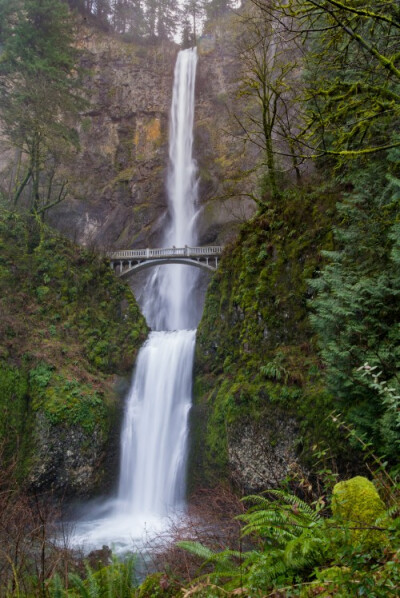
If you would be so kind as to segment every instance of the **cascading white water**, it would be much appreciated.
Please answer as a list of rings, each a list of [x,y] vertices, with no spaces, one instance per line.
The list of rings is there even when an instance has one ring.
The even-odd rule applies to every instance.
[[[195,48],[182,51],[178,54],[175,70],[170,120],[169,145],[169,163],[167,185],[169,204],[170,223],[164,238],[164,245],[180,247],[195,245],[197,240],[195,227],[197,192],[196,166],[192,153],[193,142],[194,100],[197,53]],[[159,268],[152,276],[144,294],[143,311],[151,327],[156,330],[175,330],[192,328],[197,325],[198,316],[192,296],[195,283],[198,277],[197,269],[176,265]]]
[[[122,457],[119,493],[121,504],[119,508],[129,515],[138,515],[145,519],[147,515],[154,517],[165,516],[178,507],[183,501],[185,487],[184,483],[186,454],[187,418],[191,403],[191,389],[193,356],[195,333],[192,329],[170,332],[154,332],[140,353],[137,364],[133,385],[130,392],[122,436]]]
[[[121,459],[120,480],[117,500],[112,503],[111,513],[105,509],[105,516],[86,522],[78,527],[78,538],[94,545],[106,542],[118,548],[143,535],[145,529],[157,527],[167,515],[171,516],[180,509],[184,500],[188,425],[188,416],[191,400],[192,373],[196,326],[199,315],[194,307],[193,294],[198,275],[196,269],[178,264],[159,267],[150,278],[142,298],[142,309],[153,331],[139,354],[127,403],[121,439]],[[165,246],[195,245],[196,241],[194,226],[197,194],[196,166],[192,156],[195,78],[197,58],[196,48],[179,52],[175,68],[170,125],[169,164],[167,185],[170,222],[164,238]]]

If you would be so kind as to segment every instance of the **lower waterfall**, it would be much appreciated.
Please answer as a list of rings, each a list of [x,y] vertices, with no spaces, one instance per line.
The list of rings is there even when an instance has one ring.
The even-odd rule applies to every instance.
[[[73,533],[73,543],[87,549],[97,548],[104,544],[111,546],[118,553],[140,547],[146,536],[163,531],[175,516],[182,514],[184,508],[188,425],[188,416],[191,404],[193,358],[195,345],[195,330],[153,331],[139,354],[129,394],[127,398],[123,429],[121,433],[121,455],[120,478],[117,498],[107,501],[91,511],[90,516],[78,522]]]
[[[122,436],[121,456],[122,454],[119,493],[119,509],[129,516],[166,516],[183,502],[185,490],[186,449],[188,426],[188,415],[191,404],[193,354],[195,342],[195,330],[180,330],[169,332],[153,332],[139,355],[134,382],[130,391]]]

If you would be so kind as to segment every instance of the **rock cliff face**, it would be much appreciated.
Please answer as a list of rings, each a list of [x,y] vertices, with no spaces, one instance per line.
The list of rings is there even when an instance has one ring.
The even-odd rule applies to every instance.
[[[332,197],[312,194],[306,186],[286,193],[275,207],[254,218],[243,226],[239,238],[226,247],[219,267],[208,289],[203,316],[197,335],[195,369],[195,403],[192,412],[192,444],[191,467],[192,487],[217,484],[228,477],[246,493],[261,491],[277,485],[289,475],[304,474],[312,458],[311,447],[323,442],[336,456],[340,453],[342,441],[328,416],[334,405],[321,380],[319,362],[307,315],[307,300],[310,296],[308,280],[320,266],[320,250],[331,248]]]
[[[165,202],[163,181],[166,162],[168,130],[168,114],[176,49],[170,44],[156,48],[128,44],[111,37],[89,31],[82,31],[79,44],[84,51],[83,65],[87,72],[86,83],[90,105],[79,122],[80,152],[69,166],[70,197],[50,215],[51,223],[68,235],[73,235],[80,244],[94,244],[104,247],[128,247],[151,244],[157,231]]]
[[[147,326],[130,289],[113,275],[107,262],[90,250],[80,248],[28,217],[23,218],[0,209],[0,456],[6,465],[9,461],[16,462],[16,473],[24,485],[40,491],[50,489],[62,495],[88,495],[112,483],[117,473],[118,433],[124,391],[137,353],[147,334]]]
[[[49,215],[51,224],[83,245],[94,244],[104,248],[117,247],[157,246],[160,242],[166,216],[166,201],[165,181],[168,162],[168,123],[172,92],[174,66],[178,49],[175,44],[167,43],[155,47],[134,45],[99,33],[83,30],[80,35],[79,44],[85,52],[83,64],[87,71],[86,85],[90,104],[79,124],[80,152],[68,166],[70,196]],[[227,132],[236,84],[236,70],[232,50],[221,31],[200,40],[196,93],[195,122],[195,153],[199,169],[201,214],[198,223],[201,243],[222,242],[234,235],[240,222],[248,217],[254,207],[250,201],[227,198],[227,182],[250,155],[244,157],[241,145]]]

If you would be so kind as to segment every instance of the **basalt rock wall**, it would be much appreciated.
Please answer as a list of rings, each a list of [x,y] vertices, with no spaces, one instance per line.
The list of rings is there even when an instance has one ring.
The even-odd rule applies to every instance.
[[[84,52],[82,63],[87,72],[85,86],[90,104],[79,122],[80,151],[67,166],[70,192],[67,199],[50,213],[50,223],[82,245],[94,245],[109,249],[159,245],[167,216],[167,203],[165,183],[168,160],[168,125],[172,91],[174,65],[179,48],[172,41],[155,46],[130,43],[82,28],[78,43]],[[195,136],[194,152],[198,165],[201,210],[198,222],[200,243],[224,242],[235,235],[240,222],[248,218],[254,209],[251,201],[231,198],[229,181],[245,162],[255,158],[249,153],[244,155],[242,146],[230,132],[236,87],[236,65],[231,43],[223,30],[215,32],[199,40],[198,49],[199,58],[196,83]]]

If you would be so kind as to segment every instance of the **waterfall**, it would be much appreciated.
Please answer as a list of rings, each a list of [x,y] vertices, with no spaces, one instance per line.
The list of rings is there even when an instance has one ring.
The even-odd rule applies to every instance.
[[[192,370],[195,333],[191,329],[171,332],[153,332],[139,355],[135,375],[129,397],[122,436],[122,453],[119,495],[121,502],[121,507],[126,514],[144,518],[148,515],[155,517],[168,515],[181,505],[184,498],[187,427],[187,419],[191,401]]]
[[[169,142],[169,163],[167,183],[170,223],[164,235],[164,245],[168,247],[175,246],[196,245],[197,239],[194,224],[196,216],[197,189],[196,168],[192,153],[193,141],[194,100],[197,54],[195,48],[179,52],[175,67],[170,121]],[[195,283],[198,277],[197,269],[176,265],[161,267],[155,271],[148,284],[144,294],[143,312],[151,327],[156,330],[176,330],[195,327],[199,316],[194,307],[195,303],[192,298]]]
[[[195,327],[199,318],[193,298],[198,275],[197,269],[182,265],[165,265],[156,269],[149,279],[141,300],[143,312],[153,331],[140,351],[127,400],[121,438],[121,454],[120,477],[117,499],[111,503],[111,509],[103,506],[104,515],[78,525],[77,537],[95,546],[104,542],[122,548],[147,530],[159,527],[166,518],[174,515],[184,504],[188,424],[188,415],[191,403],[192,372],[195,341]],[[196,215],[197,188],[196,167],[192,154],[195,80],[197,57],[196,49],[179,51],[175,68],[170,121],[169,162],[167,182],[169,222],[164,238],[164,246],[194,245],[196,241],[194,222]]]

